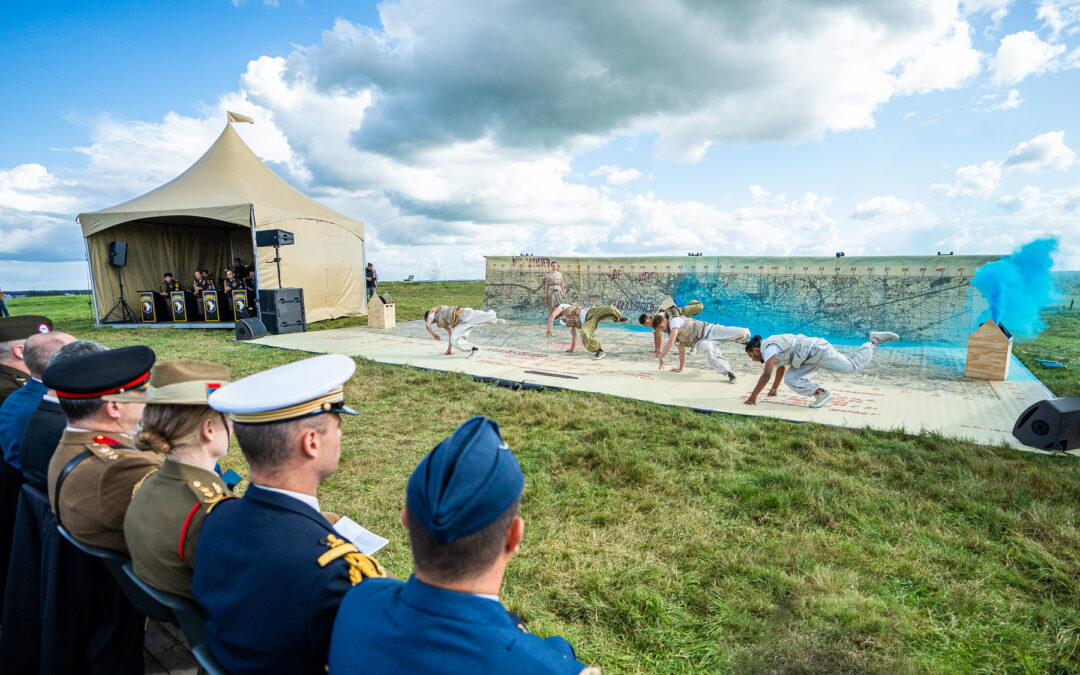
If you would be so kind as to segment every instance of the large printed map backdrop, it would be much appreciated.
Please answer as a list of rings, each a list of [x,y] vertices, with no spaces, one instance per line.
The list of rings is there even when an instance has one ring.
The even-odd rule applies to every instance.
[[[653,312],[669,294],[681,304],[697,299],[705,305],[702,321],[747,327],[756,334],[799,333],[837,339],[864,339],[869,330],[888,329],[901,334],[903,341],[964,343],[977,326],[987,304],[969,284],[977,268],[999,256],[855,257],[723,257],[557,258],[518,256],[487,258],[484,307],[495,309],[501,317],[533,321],[545,321],[544,278],[553,260],[559,262],[569,301],[591,306],[611,304],[630,316]]]

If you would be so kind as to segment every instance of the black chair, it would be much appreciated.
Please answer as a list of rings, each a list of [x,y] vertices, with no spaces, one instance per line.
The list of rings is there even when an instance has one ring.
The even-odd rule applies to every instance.
[[[206,616],[200,606],[190,599],[155,588],[137,577],[134,573],[132,564],[128,561],[122,567],[123,573],[147,595],[171,611],[183,633],[194,656],[205,671],[211,675],[228,675],[218,663],[211,653],[206,642]]]
[[[141,587],[135,584],[123,570],[124,563],[130,564],[129,558],[113,550],[86,544],[75,539],[62,525],[57,525],[61,535],[76,547],[89,555],[99,558],[115,578],[121,589],[137,610],[145,616],[158,622],[179,625],[177,619],[168,608],[143,591]]]

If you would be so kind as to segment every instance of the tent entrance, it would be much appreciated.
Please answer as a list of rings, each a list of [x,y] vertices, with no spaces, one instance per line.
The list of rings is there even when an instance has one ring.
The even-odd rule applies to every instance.
[[[207,269],[216,285],[237,256],[249,267],[257,261],[250,227],[206,218],[185,216],[165,216],[158,218],[125,222],[87,237],[88,253],[93,277],[94,295],[98,322],[120,298],[118,268],[109,264],[108,255],[111,242],[117,241],[127,243],[126,263],[123,268],[124,298],[130,306],[137,307],[139,290],[160,290],[163,273],[171,272],[186,290],[191,290],[195,269]]]

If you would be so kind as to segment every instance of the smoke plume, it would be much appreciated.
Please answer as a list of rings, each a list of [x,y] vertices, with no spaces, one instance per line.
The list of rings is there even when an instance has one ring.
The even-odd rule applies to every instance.
[[[989,308],[980,319],[980,324],[990,318],[1002,325],[1017,338],[1031,338],[1036,336],[1046,327],[1040,316],[1040,310],[1056,299],[1057,292],[1051,277],[1052,255],[1058,248],[1058,241],[1054,237],[1032,241],[1005,258],[986,264],[977,271],[971,283],[989,303]]]

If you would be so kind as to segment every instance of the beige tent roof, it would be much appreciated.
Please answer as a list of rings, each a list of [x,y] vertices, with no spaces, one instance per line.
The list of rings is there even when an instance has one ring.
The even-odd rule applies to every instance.
[[[243,141],[229,123],[220,136],[201,158],[177,178],[146,194],[114,207],[78,215],[85,237],[126,222],[140,220],[149,221],[180,216],[208,218],[250,228],[252,206],[257,229],[264,229],[274,223],[299,219],[323,221],[337,225],[362,238],[364,234],[364,223],[346,217],[308,197],[287,183],[262,162]]]

